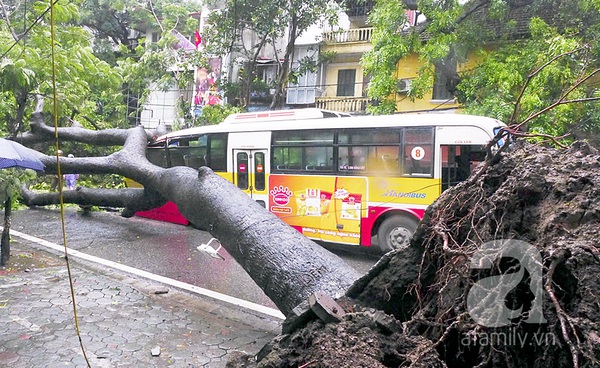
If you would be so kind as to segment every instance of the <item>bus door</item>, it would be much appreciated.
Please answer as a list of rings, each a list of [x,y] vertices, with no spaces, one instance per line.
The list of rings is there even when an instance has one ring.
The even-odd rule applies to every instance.
[[[482,146],[468,145],[441,145],[441,166],[442,192],[451,187],[467,179],[480,162],[485,161],[485,152]]]
[[[484,161],[485,157],[485,146],[492,137],[490,133],[478,127],[470,126],[438,126],[436,129],[436,144],[439,145],[439,165],[437,165],[436,177],[441,178],[441,192],[467,179],[480,162]]]
[[[267,149],[262,149],[258,150],[236,149],[233,151],[234,163],[234,184],[239,188],[264,207],[266,207],[268,190],[266,179],[266,167]]]

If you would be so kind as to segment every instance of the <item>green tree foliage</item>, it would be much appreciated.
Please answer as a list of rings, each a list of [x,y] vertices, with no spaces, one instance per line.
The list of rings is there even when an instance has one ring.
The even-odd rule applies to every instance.
[[[281,105],[288,80],[294,73],[290,71],[289,66],[292,59],[296,40],[312,25],[325,22],[332,24],[337,21],[335,3],[325,0],[283,0],[269,1],[247,0],[227,0],[221,10],[211,13],[207,33],[210,38],[206,48],[212,55],[221,56],[228,54],[239,55],[245,60],[249,60],[242,66],[240,80],[231,80],[232,70],[226,71],[224,78],[227,84],[226,89],[235,95],[229,95],[233,99],[238,98],[243,106],[247,105],[255,86],[257,61],[263,50],[268,47],[273,49],[278,67],[277,75],[271,86],[275,90],[272,107]],[[212,5],[216,7],[219,2],[212,0]],[[284,45],[279,44],[280,40],[284,40]]]
[[[0,21],[0,51],[2,58],[0,65],[0,113],[5,119],[0,127],[6,135],[13,136],[28,129],[26,123],[35,103],[34,96],[39,94],[45,98],[45,113],[53,115],[54,91],[58,102],[59,125],[80,124],[87,128],[98,129],[127,126],[126,112],[127,106],[125,93],[133,90],[134,94],[144,96],[150,84],[162,87],[176,83],[186,87],[193,80],[190,64],[198,62],[198,56],[183,55],[183,51],[172,48],[177,42],[172,30],[191,37],[198,21],[189,15],[201,8],[199,1],[174,2],[170,0],[146,2],[131,0],[106,1],[102,0],[77,0],[67,3],[55,2],[51,13],[48,1],[21,2],[6,0],[1,4],[5,15]],[[146,43],[144,29],[156,30],[160,39],[158,43]],[[54,17],[52,36],[50,14]],[[56,89],[53,84],[53,75],[56,75]],[[55,46],[52,58],[52,38]]]
[[[562,135],[569,131],[584,136],[596,130],[598,125],[597,82],[595,75],[600,64],[598,57],[598,34],[600,30],[600,3],[593,0],[485,0],[458,1],[424,0],[418,2],[419,10],[426,20],[414,27],[406,28],[403,3],[393,0],[380,0],[371,14],[370,21],[375,28],[373,39],[373,50],[364,56],[363,63],[366,70],[372,77],[369,92],[370,97],[382,103],[371,108],[375,113],[394,112],[395,104],[391,96],[396,84],[396,65],[399,60],[410,53],[416,53],[422,63],[417,80],[411,85],[410,98],[422,98],[429,92],[433,82],[435,66],[449,62],[465,65],[467,61],[477,59],[476,66],[460,69],[456,78],[455,95],[467,112],[495,117],[510,123],[522,122],[535,114],[536,118],[531,120],[525,128],[531,132],[555,135]],[[554,107],[537,116],[539,112],[550,106]]]
[[[52,13],[46,1],[23,2],[0,0],[4,15],[0,20],[0,116],[5,117],[0,124],[1,136],[14,136],[29,129],[28,122],[36,103],[35,98],[39,94],[45,99],[44,111],[49,117],[53,115],[54,91],[58,102],[58,126],[79,125],[95,130],[128,126],[126,115],[127,105],[123,87],[132,82],[140,95],[144,95],[149,85],[154,84],[161,86],[177,83],[186,88],[193,78],[192,65],[203,62],[201,55],[184,55],[183,51],[172,48],[177,40],[171,31],[175,30],[186,36],[192,35],[198,21],[189,15],[201,9],[198,1],[158,1],[150,2],[128,1],[77,0],[69,2],[55,2]],[[62,142],[61,147],[65,153],[72,153],[76,156],[102,156],[111,153],[114,147],[100,147]],[[112,177],[94,176],[80,180],[85,186],[117,186],[121,184]],[[158,32],[160,42],[146,44],[144,30],[150,27]],[[49,185],[50,178],[39,177],[40,185]],[[54,36],[54,59],[51,46]],[[53,15],[53,36],[50,15]],[[52,84],[56,75],[56,89]]]
[[[404,11],[405,7],[402,2],[393,0],[382,0],[373,8],[370,14],[369,21],[374,28],[371,40],[373,47],[372,51],[365,53],[362,60],[365,72],[371,76],[368,92],[369,96],[378,103],[369,108],[373,113],[390,113],[395,111],[395,102],[392,97],[396,84],[396,78],[397,62],[409,53],[412,48],[411,42],[415,35],[403,34],[402,29],[407,25],[407,18]]]
[[[200,11],[202,2],[195,0],[176,1],[170,0],[141,1],[137,0],[83,0],[80,6],[81,15],[79,24],[86,27],[94,33],[94,46],[97,53],[104,55],[107,61],[112,61],[114,65],[119,58],[129,55],[132,56],[137,54],[136,47],[144,41],[146,29],[152,29],[160,33],[168,33],[172,30],[176,30],[189,37],[197,26],[197,21],[189,14]]]
[[[226,117],[232,114],[242,112],[242,109],[239,107],[234,107],[230,105],[223,105],[217,104],[203,107],[203,113],[201,117],[196,120],[196,125],[213,125],[218,124],[224,121]]]
[[[10,199],[13,203],[13,205],[16,205],[20,194],[20,189],[22,185],[28,183],[36,178],[36,174],[33,170],[13,168],[0,169],[0,208],[4,207],[5,202]]]
[[[96,53],[112,65],[116,65],[123,75],[124,82],[123,93],[141,97],[137,104],[142,104],[148,95],[150,87],[166,91],[175,85],[185,90],[192,81],[194,67],[205,62],[204,58],[196,53],[189,53],[175,46],[179,41],[173,32],[177,32],[186,38],[192,36],[199,22],[189,15],[201,10],[201,3],[196,0],[183,1],[161,0],[142,2],[135,0],[83,0],[80,24],[92,29]],[[184,101],[181,100],[179,112],[185,118]],[[155,40],[146,40],[146,30],[150,30]]]
[[[102,100],[108,101],[114,98],[115,89],[119,88],[121,78],[108,64],[97,59],[92,51],[90,34],[74,23],[79,16],[77,4],[71,3],[58,3],[54,5],[54,33],[50,25],[50,13],[47,2],[30,2],[28,8],[17,6],[0,21],[0,52],[2,56],[0,67],[0,92],[2,96],[0,107],[0,114],[4,117],[2,129],[12,137],[28,128],[24,126],[35,104],[34,95],[40,94],[46,98],[45,111],[51,116],[54,110],[53,101],[55,91],[59,117],[72,117],[77,113],[94,114]],[[56,89],[53,88],[53,74],[55,78]],[[54,41],[54,55],[52,55],[52,41]],[[65,119],[60,119],[62,124],[66,124]]]

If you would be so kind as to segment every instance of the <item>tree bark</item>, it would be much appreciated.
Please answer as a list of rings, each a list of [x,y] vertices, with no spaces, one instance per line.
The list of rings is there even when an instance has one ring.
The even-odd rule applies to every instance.
[[[218,239],[228,251],[285,315],[301,303],[311,294],[317,291],[323,291],[334,297],[341,296],[359,275],[341,259],[308,239],[258,204],[232,184],[215,174],[208,168],[202,167],[197,174],[195,169],[181,167],[170,169],[167,178],[162,178],[162,184],[175,185],[179,182],[186,183],[171,198],[178,206],[182,214],[193,223],[208,229],[212,235]]]
[[[4,266],[9,264],[10,259],[10,234],[11,214],[12,210],[11,206],[12,202],[10,197],[5,201],[4,212],[4,225],[1,239],[0,244],[0,266]]]
[[[291,59],[295,49],[295,43],[298,36],[297,29],[298,31],[298,19],[296,14],[294,13],[290,22],[288,33],[288,42],[286,46],[286,51],[284,55],[284,59],[280,66],[279,76],[277,80],[278,82],[275,89],[275,93],[273,96],[270,107],[273,109],[284,105],[284,94],[289,78],[289,67]]]
[[[187,167],[162,168],[149,163],[145,156],[145,148],[152,134],[147,134],[142,127],[93,132],[80,128],[58,128],[58,139],[97,144],[123,144],[123,149],[106,157],[68,158],[60,157],[61,173],[77,172],[83,174],[114,173],[130,178],[143,185],[145,189],[132,189],[113,191],[81,188],[75,191],[63,191],[63,202],[85,205],[106,205],[124,207],[123,214],[131,217],[136,211],[158,207],[169,200],[175,203],[183,215],[192,223],[208,230],[246,271],[265,293],[284,314],[288,314],[315,292],[323,291],[334,297],[341,296],[359,276],[357,272],[338,257],[310,240],[269,212],[232,184],[214,173],[208,167],[202,167],[198,170]],[[35,112],[31,132],[25,139],[32,142],[53,139],[54,130],[44,125],[41,113]],[[58,204],[59,193],[36,193],[25,191],[24,199],[27,205]],[[46,167],[46,173],[52,174],[58,172],[56,157],[46,156],[41,158]]]

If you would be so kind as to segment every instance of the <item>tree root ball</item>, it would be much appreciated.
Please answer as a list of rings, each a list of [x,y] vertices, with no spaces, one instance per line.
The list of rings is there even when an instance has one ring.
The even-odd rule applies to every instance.
[[[600,366],[600,299],[597,294],[600,283],[600,157],[598,151],[584,142],[576,142],[567,149],[556,149],[518,142],[491,165],[483,165],[468,180],[449,189],[428,209],[409,248],[386,255],[374,269],[355,283],[343,303],[346,314],[341,321],[325,323],[316,317],[289,334],[279,336],[255,356],[236,357],[229,362],[230,367],[587,367]],[[387,317],[383,324],[377,315]]]

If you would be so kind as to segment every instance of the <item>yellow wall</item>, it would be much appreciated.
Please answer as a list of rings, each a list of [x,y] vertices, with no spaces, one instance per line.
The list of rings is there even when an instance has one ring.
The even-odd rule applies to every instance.
[[[344,69],[356,69],[356,75],[354,97],[363,97],[363,89],[364,73],[360,64],[360,60],[364,52],[373,48],[371,42],[358,42],[334,43],[326,43],[321,45],[321,52],[336,51],[336,57],[326,65],[322,98],[335,98],[337,93],[338,71]],[[407,93],[396,93],[395,97],[396,103],[396,111],[401,112],[430,110],[433,109],[444,109],[460,107],[455,101],[437,100],[432,99],[433,86],[427,93],[426,91],[424,98],[412,100],[407,95]],[[410,54],[397,63],[397,79],[412,79],[416,78],[421,63],[416,54]],[[456,67],[459,72],[473,68],[484,55],[471,55],[466,62],[460,64]]]
[[[460,105],[454,102],[448,102],[441,100],[432,100],[433,87],[427,93],[426,91],[424,98],[412,100],[408,97],[406,93],[400,93],[396,94],[396,111],[401,112],[427,110],[435,108],[446,108],[459,107]],[[398,62],[397,67],[397,78],[401,79],[405,78],[412,79],[417,77],[418,70],[422,64],[418,59],[417,54],[410,54]],[[470,55],[466,62],[457,64],[457,71],[459,72],[471,69],[476,66],[478,62],[484,56],[480,55]]]
[[[397,93],[395,97],[396,101],[396,111],[401,112],[413,111],[430,110],[436,108],[450,108],[460,106],[453,101],[437,100],[432,99],[433,88],[425,93],[423,99],[415,99],[413,100],[407,96],[407,93]],[[421,64],[416,54],[410,54],[399,61],[397,65],[397,79],[413,79],[417,77],[418,69],[420,68]]]
[[[350,55],[352,54],[358,56],[359,60],[362,54],[372,49],[372,44],[367,42],[349,42],[347,43],[336,43],[326,44],[322,46],[322,51],[333,51],[340,55]]]

